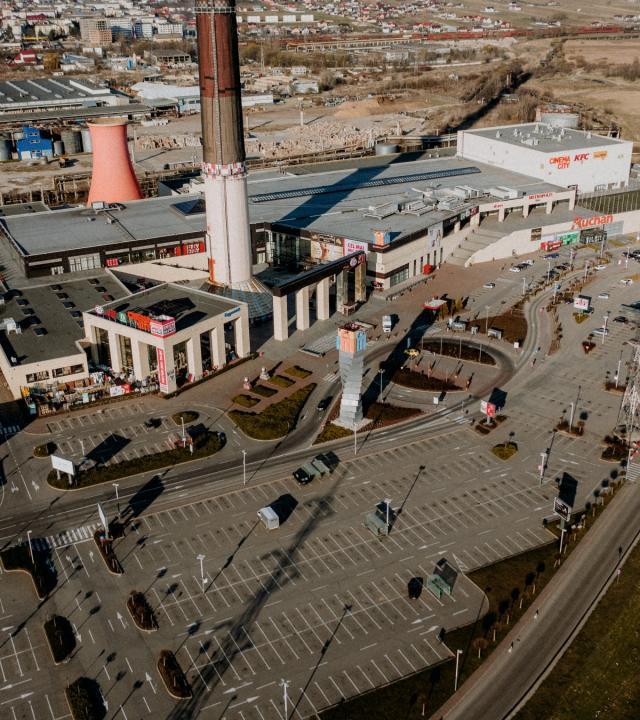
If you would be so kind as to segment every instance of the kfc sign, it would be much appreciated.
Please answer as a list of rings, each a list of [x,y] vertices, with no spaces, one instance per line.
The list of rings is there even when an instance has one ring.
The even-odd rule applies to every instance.
[[[590,156],[590,153],[579,153],[581,154],[576,154],[574,157],[574,162],[582,162],[588,160]]]
[[[572,229],[582,229],[614,223],[614,218],[612,214],[607,214],[605,215],[601,215],[588,218],[575,217],[573,221],[573,225]]]

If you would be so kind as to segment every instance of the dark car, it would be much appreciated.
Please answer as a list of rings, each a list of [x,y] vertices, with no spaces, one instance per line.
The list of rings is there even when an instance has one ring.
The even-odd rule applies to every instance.
[[[318,402],[317,409],[320,413],[326,410],[329,406],[333,397],[329,396],[327,397],[323,398]]]
[[[147,428],[156,428],[160,426],[161,424],[161,420],[157,418],[147,418],[149,419],[145,420],[144,425]]]
[[[422,592],[423,586],[423,578],[419,577],[414,577],[409,580],[408,585],[408,593],[409,599],[419,599]]]
[[[613,322],[624,324],[628,323],[628,319],[624,316],[618,316],[613,319]]]

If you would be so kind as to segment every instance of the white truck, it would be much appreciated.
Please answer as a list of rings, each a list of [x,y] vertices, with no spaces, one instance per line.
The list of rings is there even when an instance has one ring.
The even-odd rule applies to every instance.
[[[279,516],[271,506],[266,506],[257,511],[257,515],[259,519],[268,530],[275,529],[279,528]]]
[[[382,319],[382,328],[384,333],[390,333],[393,328],[393,320],[391,315],[384,315]]]

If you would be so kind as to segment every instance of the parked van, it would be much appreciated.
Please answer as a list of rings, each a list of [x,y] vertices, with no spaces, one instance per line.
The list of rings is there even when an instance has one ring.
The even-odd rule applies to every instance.
[[[393,321],[391,315],[384,315],[382,319],[382,328],[384,333],[390,333],[393,328]]]
[[[268,530],[277,529],[280,523],[278,514],[274,510],[271,506],[266,506],[257,511],[257,515],[259,519]]]

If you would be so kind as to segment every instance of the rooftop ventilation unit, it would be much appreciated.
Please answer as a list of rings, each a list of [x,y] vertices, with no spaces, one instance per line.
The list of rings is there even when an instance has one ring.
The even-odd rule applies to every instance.
[[[393,215],[397,212],[399,206],[395,203],[388,203],[380,206],[369,206],[367,210],[364,214],[364,217],[371,217],[380,220]]]
[[[498,130],[497,132],[496,130],[496,136],[494,136],[498,139],[502,137],[502,133]]]
[[[436,209],[436,204],[427,204],[421,199],[416,200],[412,200],[405,203],[401,204],[399,209],[401,214],[409,214],[419,216]]]
[[[494,196],[504,200],[517,199],[521,194],[520,192],[514,189],[503,186],[497,186],[489,189],[489,193]]]

